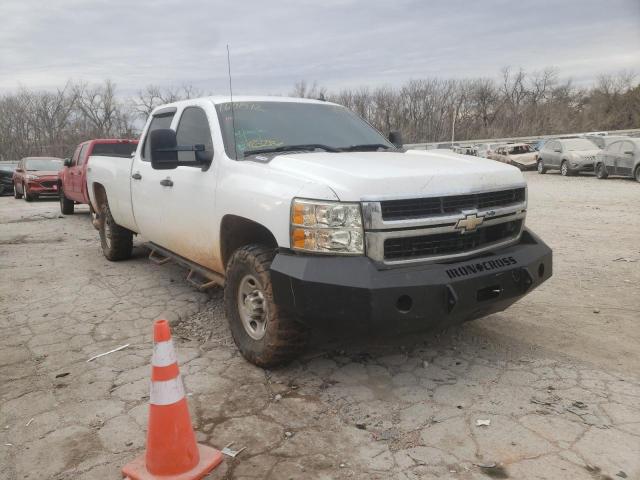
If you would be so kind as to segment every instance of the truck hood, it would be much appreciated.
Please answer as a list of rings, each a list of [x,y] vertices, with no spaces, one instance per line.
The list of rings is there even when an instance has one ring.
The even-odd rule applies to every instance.
[[[37,170],[39,171],[26,171],[25,174],[33,175],[39,177],[57,177],[58,175],[58,171],[43,171]]]
[[[521,172],[515,167],[486,159],[449,152],[444,153],[418,150],[410,150],[406,152],[374,152],[312,153],[290,154],[276,156],[269,163],[269,168],[303,178],[311,182],[325,185],[331,188],[341,201],[360,201],[402,197],[406,198],[437,195],[452,195],[477,191],[521,186],[525,183]]]

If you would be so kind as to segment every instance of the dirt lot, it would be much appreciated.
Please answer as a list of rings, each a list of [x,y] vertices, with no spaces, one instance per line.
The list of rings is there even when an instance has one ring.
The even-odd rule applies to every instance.
[[[152,320],[164,316],[174,323],[179,359],[199,440],[219,448],[231,442],[247,449],[234,460],[228,459],[210,478],[487,479],[640,479],[640,183],[622,179],[568,178],[528,174],[530,208],[528,225],[554,248],[554,278],[507,311],[439,334],[429,333],[409,337],[331,340],[316,338],[303,359],[276,371],[263,371],[244,362],[230,340],[221,306],[221,291],[202,295],[184,282],[185,272],[176,266],[157,266],[145,260],[145,250],[137,247],[134,260],[112,264],[103,258],[86,210],[62,219],[55,201],[29,203],[0,197],[0,479],[118,479],[120,467],[144,449]],[[127,343],[130,347],[87,364],[88,357]],[[477,426],[477,420],[490,420],[490,426]]]

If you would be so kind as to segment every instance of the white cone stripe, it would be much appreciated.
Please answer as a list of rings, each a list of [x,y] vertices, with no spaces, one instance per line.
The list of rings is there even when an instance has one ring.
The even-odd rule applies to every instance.
[[[159,405],[168,405],[176,403],[185,397],[184,387],[180,376],[173,379],[165,381],[152,381],[150,391],[150,404]]]
[[[160,342],[154,344],[152,359],[152,366],[161,367],[165,367],[173,364],[177,362],[177,360],[172,340]]]

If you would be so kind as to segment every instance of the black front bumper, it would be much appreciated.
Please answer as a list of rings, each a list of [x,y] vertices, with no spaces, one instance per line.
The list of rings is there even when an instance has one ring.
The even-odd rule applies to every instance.
[[[425,327],[438,327],[458,323],[501,311],[552,276],[552,250],[538,237],[526,229],[517,244],[480,256],[452,263],[428,264],[381,269],[368,257],[338,257],[303,255],[282,252],[277,254],[271,266],[274,300],[280,306],[297,314],[305,321],[334,319],[346,324],[363,324],[367,326],[412,326],[417,323]]]

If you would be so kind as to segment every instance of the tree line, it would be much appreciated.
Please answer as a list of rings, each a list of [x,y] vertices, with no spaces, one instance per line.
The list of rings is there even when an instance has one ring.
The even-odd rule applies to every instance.
[[[510,137],[635,128],[640,128],[640,86],[633,72],[622,72],[616,75],[599,75],[591,86],[578,86],[570,79],[561,80],[556,70],[551,68],[529,74],[522,69],[507,68],[502,69],[500,79],[472,78],[459,80],[435,78],[411,80],[397,88],[385,86],[374,88],[364,86],[331,92],[315,83],[297,82],[291,94],[295,96],[325,99],[349,107],[386,135],[390,130],[400,130],[406,143],[414,143]]]
[[[428,78],[408,81],[399,87],[383,86],[374,88],[365,86],[329,92],[326,87],[304,81],[297,82],[289,95],[310,98],[321,98],[341,104],[353,110],[385,134],[392,130],[401,130],[406,143],[430,142],[484,138],[493,138],[600,130],[610,130],[640,127],[640,85],[632,72],[623,72],[616,75],[600,75],[591,86],[579,86],[569,79],[562,80],[554,68],[530,74],[521,69],[504,68],[499,79],[480,78],[458,79]],[[16,159],[31,155],[69,156],[77,144],[90,138],[136,138],[143,120],[159,104],[201,96],[205,93],[190,85],[171,87],[146,86],[131,97],[119,96],[113,81],[107,80],[100,84],[70,82],[54,91],[41,91],[24,88],[0,96],[0,159]]]
[[[204,95],[200,90],[188,85],[177,87],[160,87],[149,85],[130,98],[119,97],[116,93],[116,85],[109,79],[100,84],[75,83],[71,81],[54,91],[40,91],[23,88],[0,96],[0,160],[15,160],[27,156],[48,156],[69,157],[78,143],[92,138],[138,138],[140,125],[157,105]]]

